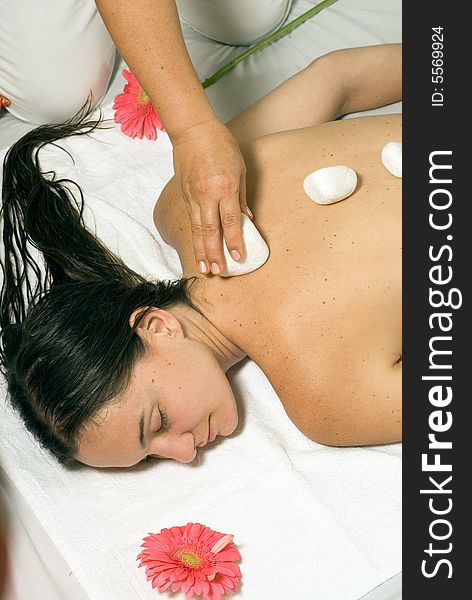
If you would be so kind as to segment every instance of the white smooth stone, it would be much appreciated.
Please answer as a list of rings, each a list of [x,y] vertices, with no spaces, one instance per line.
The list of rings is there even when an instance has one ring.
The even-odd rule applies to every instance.
[[[394,142],[388,142],[383,148],[381,154],[381,159],[384,166],[390,173],[396,177],[401,178],[402,176],[402,143]]]
[[[245,214],[241,212],[241,221],[243,238],[244,252],[243,258],[239,261],[235,261],[231,256],[226,246],[226,242],[223,235],[223,247],[227,268],[220,276],[227,277],[242,275],[252,272],[261,267],[267,260],[269,256],[269,249],[265,241],[249,217]]]
[[[303,185],[305,193],[315,202],[322,205],[325,205],[337,202],[346,198],[354,192],[357,184],[357,176],[355,171],[349,167],[340,165],[322,168],[312,172],[304,180]]]

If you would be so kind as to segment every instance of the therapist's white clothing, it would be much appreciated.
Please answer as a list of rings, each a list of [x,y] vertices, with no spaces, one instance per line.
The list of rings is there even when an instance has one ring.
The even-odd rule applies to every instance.
[[[205,36],[228,45],[251,45],[278,29],[286,20],[292,4],[292,0],[176,0],[181,20],[187,23]]]
[[[94,105],[99,104],[105,94],[112,74],[116,53],[114,44],[97,10],[94,0],[0,0],[0,93],[12,101],[7,110],[20,119],[35,124],[65,121],[78,111],[92,91]],[[293,0],[176,0],[181,19],[206,36],[224,43],[235,45],[251,44],[280,27],[288,15]]]

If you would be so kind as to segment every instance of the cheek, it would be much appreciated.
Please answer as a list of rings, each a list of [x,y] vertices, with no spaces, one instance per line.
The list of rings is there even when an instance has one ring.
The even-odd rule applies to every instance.
[[[209,413],[217,410],[230,412],[230,407],[234,405],[234,398],[227,378],[214,357],[202,355],[201,350],[180,355],[167,356],[155,371],[155,376],[158,387],[158,396],[163,397],[162,408],[169,412],[169,419],[172,413],[182,419],[193,420],[202,418]]]
[[[234,398],[231,387],[226,377],[221,369],[209,371],[206,376],[200,379],[198,387],[198,396],[201,402],[206,405],[207,409],[212,411],[217,410],[227,410],[234,402]]]
[[[184,400],[191,403],[193,397],[200,401],[211,393],[215,383],[219,386],[220,377],[212,362],[203,360],[198,354],[195,355],[191,354],[175,357],[173,360],[169,358],[165,363],[165,368],[156,373],[159,379],[159,383],[166,395],[176,399]]]
[[[210,413],[217,411],[226,411],[235,401],[231,389],[224,375],[210,371],[204,372],[200,370],[196,373],[190,373],[187,368],[187,373],[176,380],[174,385],[168,387],[166,396],[168,409],[174,411],[179,418],[188,421],[198,421],[206,417]]]

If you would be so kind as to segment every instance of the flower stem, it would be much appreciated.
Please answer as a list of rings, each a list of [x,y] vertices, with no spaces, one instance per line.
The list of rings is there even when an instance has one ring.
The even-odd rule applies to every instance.
[[[204,89],[210,86],[220,79],[225,74],[234,68],[238,64],[257,51],[265,47],[289,33],[297,27],[322,10],[337,1],[335,0],[324,0],[284,26],[260,41],[235,58],[228,62],[209,77],[203,81],[202,86]]]

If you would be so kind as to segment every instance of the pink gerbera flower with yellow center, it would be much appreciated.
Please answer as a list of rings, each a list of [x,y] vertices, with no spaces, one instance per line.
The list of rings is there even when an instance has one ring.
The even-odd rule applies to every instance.
[[[220,533],[198,523],[189,523],[185,526],[177,526],[166,529],[157,534],[149,534],[143,541],[142,550],[136,559],[140,561],[139,567],[144,566],[147,579],[152,581],[152,586],[162,592],[170,587],[173,592],[180,590],[186,595],[187,600],[195,595],[201,595],[203,600],[220,600],[225,592],[234,592],[241,576],[239,566],[233,563],[240,559],[240,554],[233,544],[233,535]]]
[[[123,92],[115,97],[113,108],[115,111],[114,121],[121,124],[121,131],[132,138],[146,136],[146,139],[155,140],[157,136],[156,129],[165,130],[155,110],[149,97],[140,85],[138,81],[130,71],[123,69],[122,73],[128,82],[125,86]]]

